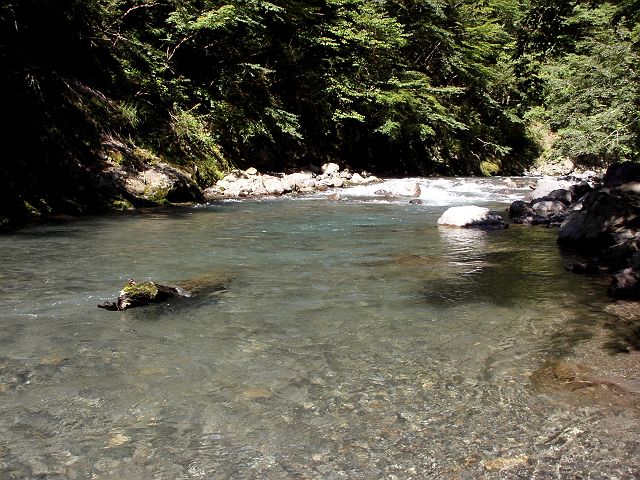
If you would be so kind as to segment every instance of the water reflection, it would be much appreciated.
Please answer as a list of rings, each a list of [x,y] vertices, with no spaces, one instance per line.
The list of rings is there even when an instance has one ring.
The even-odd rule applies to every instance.
[[[444,226],[438,226],[438,233],[441,239],[455,252],[465,253],[471,251],[482,249],[486,246],[489,232],[482,229],[474,228],[464,228]]]

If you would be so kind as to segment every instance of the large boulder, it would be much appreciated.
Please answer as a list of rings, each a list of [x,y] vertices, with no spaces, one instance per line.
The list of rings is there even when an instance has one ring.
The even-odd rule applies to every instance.
[[[537,200],[546,200],[558,202],[562,202],[566,206],[571,205],[573,197],[572,192],[573,185],[568,189],[558,189],[554,190],[544,197]]]
[[[419,184],[415,182],[403,182],[395,187],[392,191],[393,196],[410,197],[419,197],[421,193],[421,189]]]
[[[263,180],[263,184],[266,191],[269,195],[281,195],[285,190],[282,180],[278,178],[274,177],[265,177]]]
[[[547,162],[537,166],[531,169],[529,173],[532,175],[554,176],[563,175],[567,175],[573,172],[576,166],[571,161],[567,159],[563,159],[555,162]]]
[[[202,200],[202,192],[194,180],[186,173],[172,166],[162,163],[152,165],[146,165],[137,171],[122,173],[122,177],[124,181],[124,188],[129,195],[135,199],[161,204],[166,202],[175,203],[196,202]]]
[[[578,183],[573,185],[569,188],[569,192],[572,202],[576,202],[580,200],[583,196],[592,191],[593,191],[593,187],[589,183],[585,181],[581,181]]]
[[[562,244],[590,248],[606,246],[612,243],[611,233],[627,228],[636,228],[640,223],[640,196],[626,192],[610,192],[606,190],[600,190],[589,193],[584,200],[581,210],[572,211],[560,226],[558,241]]]
[[[212,201],[221,200],[224,196],[223,190],[217,186],[213,186],[208,188],[203,191],[203,196],[205,201],[209,202]]]
[[[327,175],[338,174],[340,170],[340,168],[338,164],[334,163],[327,163],[322,165],[321,169],[322,173]]]
[[[545,177],[538,181],[536,188],[525,197],[525,200],[531,201],[545,197],[546,197],[554,191],[559,190],[565,190],[571,187],[575,183],[568,180],[563,180],[555,178]]]
[[[529,203],[521,200],[517,200],[512,203],[509,208],[509,218],[516,219],[528,216],[532,216],[536,214],[531,207]]]
[[[446,210],[437,221],[437,225],[442,226],[452,226],[470,228],[468,227],[491,229],[498,229],[507,228],[507,224],[503,219],[501,215],[495,212],[490,211],[488,208],[476,206],[459,206],[457,207],[452,207]]]
[[[545,198],[532,202],[531,208],[536,214],[541,215],[548,215],[564,211],[566,208],[566,204],[560,201],[550,200],[545,197]]]
[[[613,164],[608,168],[603,180],[603,186],[610,189],[619,187],[626,184],[640,182],[640,163],[634,162],[625,162]]]
[[[377,176],[370,175],[366,172],[362,172],[362,174],[358,173],[353,173],[351,176],[349,181],[351,185],[365,185],[379,182],[381,181]]]
[[[358,173],[354,173],[351,178],[350,181],[353,185],[363,185],[367,183],[368,183],[367,180]]]
[[[333,175],[320,179],[317,185],[323,187],[336,188],[344,186],[344,179],[337,175]]]
[[[313,174],[309,172],[296,172],[288,175],[284,175],[282,179],[282,184],[285,192],[289,192],[302,190],[305,186],[305,182],[307,182],[313,179]]]

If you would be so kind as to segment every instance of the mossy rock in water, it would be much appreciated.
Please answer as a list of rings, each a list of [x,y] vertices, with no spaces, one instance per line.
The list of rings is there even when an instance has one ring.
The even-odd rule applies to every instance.
[[[111,206],[112,210],[125,211],[134,210],[134,207],[135,208],[131,202],[123,198],[117,198],[112,201]]]
[[[172,296],[179,297],[188,297],[192,295],[180,287],[157,284],[151,281],[138,283],[130,279],[123,287],[116,302],[108,302],[97,306],[108,310],[124,310],[130,308],[161,302]]]
[[[480,168],[482,175],[488,177],[497,175],[499,172],[501,167],[500,164],[494,161],[485,160],[480,163]]]
[[[150,281],[146,282],[137,283],[131,280],[123,288],[120,292],[120,296],[127,296],[133,301],[139,300],[142,301],[153,301],[158,295],[159,291],[155,283]]]

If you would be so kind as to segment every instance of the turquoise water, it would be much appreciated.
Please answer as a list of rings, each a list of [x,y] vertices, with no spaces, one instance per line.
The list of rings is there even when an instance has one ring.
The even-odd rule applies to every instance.
[[[425,206],[351,195],[339,203],[317,198],[233,202],[183,209],[107,216],[32,227],[0,239],[0,478],[92,479],[289,478],[301,479],[454,478],[628,478],[640,475],[640,424],[634,412],[604,405],[572,404],[532,388],[529,375],[550,357],[567,355],[601,317],[606,301],[601,284],[565,272],[553,230],[518,227],[489,232],[435,227],[436,220],[449,204],[469,200],[502,208],[515,192],[488,189],[474,182],[460,183],[459,198],[443,198],[424,190]],[[203,278],[224,280],[226,290],[204,290],[194,297],[122,312],[101,311],[95,305],[114,298],[127,278],[177,284]]]

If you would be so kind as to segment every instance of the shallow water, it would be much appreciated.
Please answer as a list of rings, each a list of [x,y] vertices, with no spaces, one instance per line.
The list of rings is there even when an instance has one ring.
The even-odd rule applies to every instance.
[[[591,279],[566,273],[552,229],[517,227],[489,232],[435,227],[436,220],[448,205],[468,202],[500,208],[524,192],[500,182],[457,180],[421,181],[424,205],[408,205],[405,199],[381,200],[365,189],[349,191],[340,203],[314,198],[232,202],[187,209],[107,216],[29,228],[0,239],[0,478],[96,479],[281,478],[319,479],[430,478],[626,478],[640,476],[640,423],[634,410],[562,399],[533,389],[529,377],[548,357],[567,355],[603,317],[604,289]],[[113,298],[128,277],[176,284],[198,278],[228,279],[225,291],[204,291],[192,298],[121,312],[100,311],[95,305]]]

